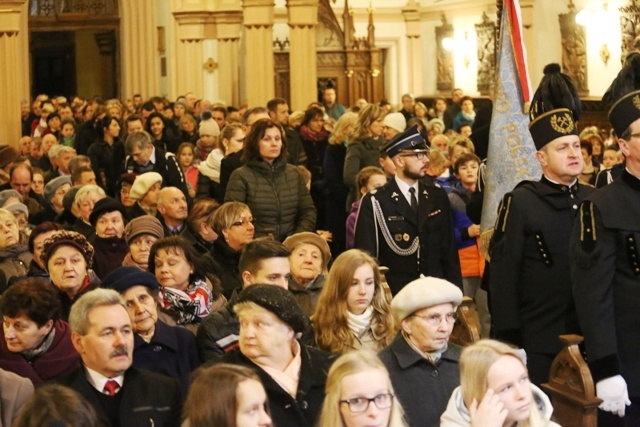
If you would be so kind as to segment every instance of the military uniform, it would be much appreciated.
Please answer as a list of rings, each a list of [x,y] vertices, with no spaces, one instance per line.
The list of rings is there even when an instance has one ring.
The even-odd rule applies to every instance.
[[[556,184],[543,177],[540,182],[525,181],[518,184],[514,190],[504,196],[491,242],[490,287],[491,310],[494,336],[521,346],[528,352],[547,356],[548,364],[540,367],[542,378],[534,378],[536,367],[530,367],[532,378],[537,384],[548,380],[548,370],[552,360],[562,347],[558,335],[579,332],[572,296],[569,265],[569,241],[574,221],[580,202],[595,190],[591,187],[576,183],[571,187]]]
[[[406,284],[418,278],[421,274],[445,279],[461,287],[462,281],[458,255],[454,239],[452,220],[448,198],[444,190],[419,183],[417,194],[419,214],[415,215],[407,200],[399,188],[394,177],[385,186],[378,188],[376,192],[367,194],[361,202],[355,229],[355,248],[367,251],[379,259],[380,264],[389,268],[386,278],[394,295]]]

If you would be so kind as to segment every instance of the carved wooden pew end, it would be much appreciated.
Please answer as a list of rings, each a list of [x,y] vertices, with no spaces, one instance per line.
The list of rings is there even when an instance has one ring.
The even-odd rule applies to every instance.
[[[554,407],[554,416],[558,423],[564,427],[597,427],[597,412],[601,399],[596,397],[595,388],[592,377],[587,364],[581,354],[578,346],[584,339],[579,335],[562,335],[558,338],[563,342],[564,348],[555,358],[551,368],[548,383],[542,384],[542,388],[552,396],[552,403]]]

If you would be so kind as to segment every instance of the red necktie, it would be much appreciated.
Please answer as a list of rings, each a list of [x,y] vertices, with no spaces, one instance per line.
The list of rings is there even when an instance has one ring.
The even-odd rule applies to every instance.
[[[120,387],[117,381],[113,380],[108,380],[105,385],[104,388],[104,392],[110,396],[114,396],[119,388]]]

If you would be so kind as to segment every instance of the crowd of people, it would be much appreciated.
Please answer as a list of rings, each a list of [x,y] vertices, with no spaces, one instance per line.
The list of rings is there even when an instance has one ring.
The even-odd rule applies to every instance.
[[[338,103],[335,89],[330,87],[304,111],[290,112],[286,100],[275,98],[263,106],[235,108],[187,94],[174,100],[136,95],[129,101],[40,96],[22,107],[23,136],[17,144],[0,145],[0,311],[3,315],[4,339],[0,339],[0,392],[3,398],[2,425],[27,426],[43,425],[166,426],[473,426],[553,426],[551,402],[541,390],[560,333],[579,332],[576,308],[566,307],[571,297],[569,239],[579,202],[591,195],[590,185],[607,186],[623,173],[628,146],[594,128],[569,132],[569,167],[551,153],[563,135],[533,114],[531,130],[543,170],[542,184],[575,199],[573,207],[558,199],[546,220],[557,228],[531,228],[527,215],[541,212],[536,204],[527,205],[524,186],[505,196],[492,242],[490,264],[481,253],[482,173],[486,163],[491,106],[475,111],[474,100],[455,88],[450,101],[437,96],[430,107],[406,93],[397,112],[385,101],[370,104],[362,98],[350,109]],[[474,299],[482,339],[464,349],[449,341],[463,297]],[[532,282],[557,281],[555,305]],[[618,374],[606,366],[597,372],[597,381]],[[544,275],[540,269],[553,255],[555,262]],[[544,104],[543,114],[562,107]],[[534,266],[530,259],[540,252],[543,259]],[[560,209],[571,214],[558,222]],[[526,355],[505,342],[526,349]],[[576,264],[583,269],[585,254]]]

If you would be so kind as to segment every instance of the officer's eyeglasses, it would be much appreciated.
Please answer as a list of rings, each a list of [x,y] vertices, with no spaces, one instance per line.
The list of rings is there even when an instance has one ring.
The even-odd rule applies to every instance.
[[[454,324],[458,317],[458,314],[455,312],[451,312],[443,316],[441,314],[437,313],[425,316],[417,315],[418,314],[413,314],[414,317],[418,317],[422,319],[432,326],[439,326],[444,318],[448,324]]]
[[[403,154],[402,157],[414,157],[418,159],[419,160],[423,160],[426,156],[428,159],[428,152],[413,152],[415,153]]]
[[[390,393],[384,393],[376,396],[372,398],[361,397],[357,397],[345,400],[338,401],[342,404],[347,404],[351,413],[355,414],[359,414],[367,411],[371,402],[374,402],[375,406],[379,409],[387,409],[391,407],[394,399],[394,395]]]

